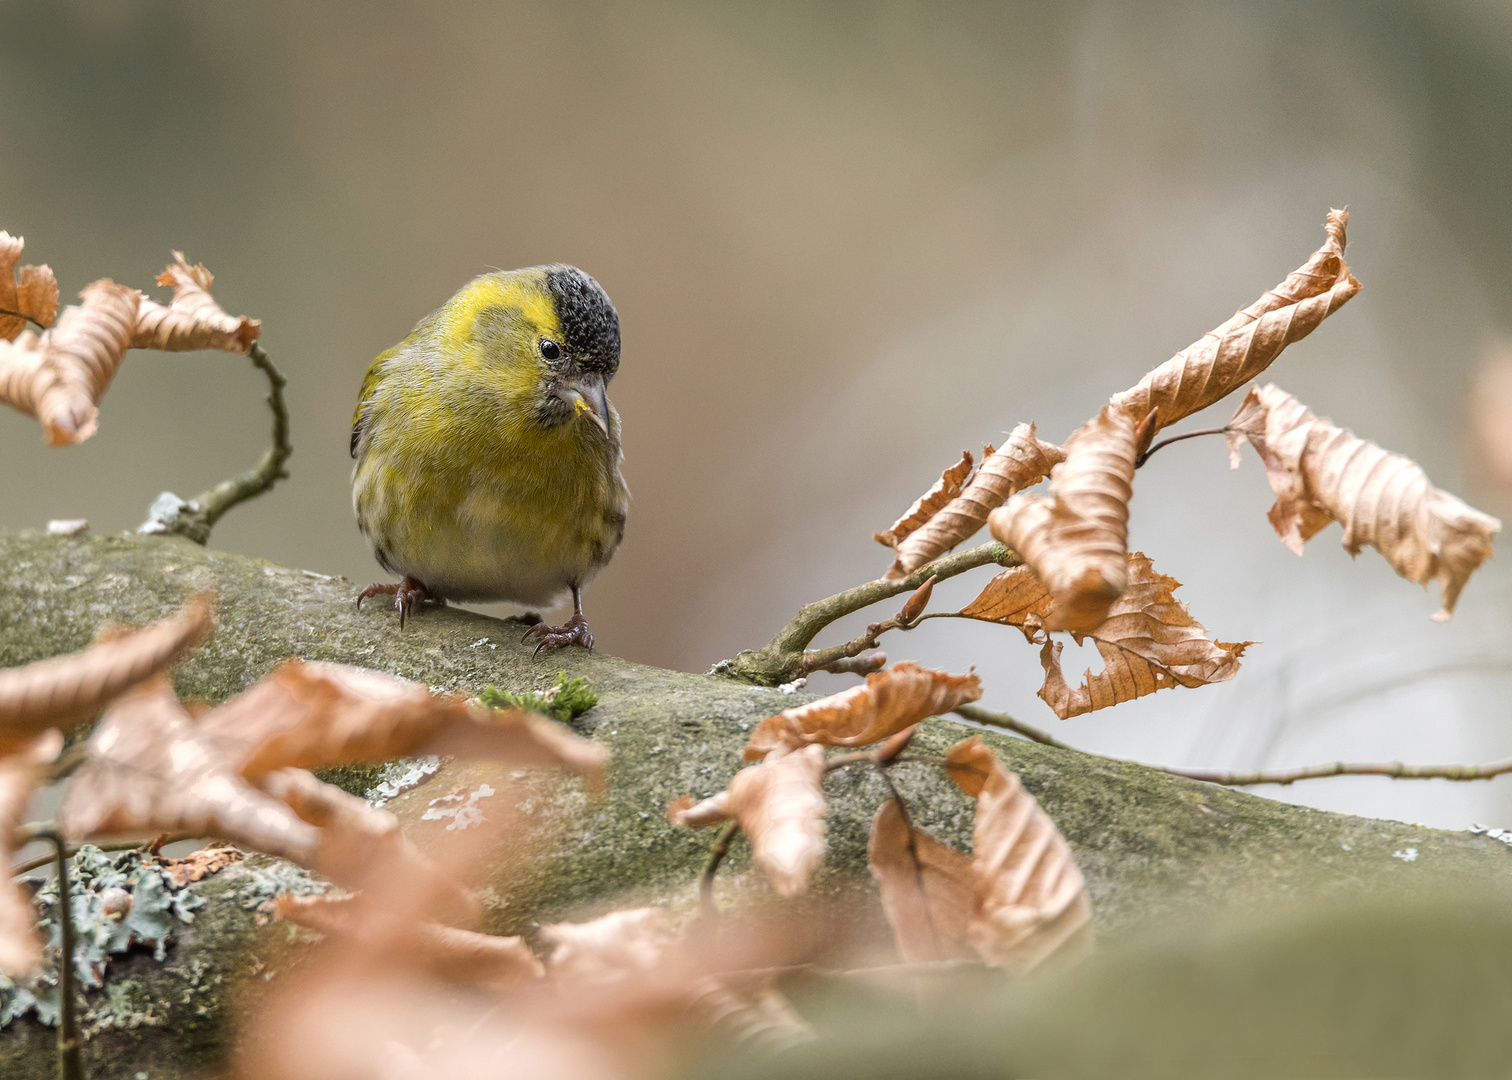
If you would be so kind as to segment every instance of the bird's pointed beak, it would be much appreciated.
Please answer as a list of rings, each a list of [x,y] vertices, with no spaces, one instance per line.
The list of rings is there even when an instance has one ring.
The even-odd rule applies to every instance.
[[[599,372],[588,372],[564,381],[574,408],[579,416],[587,415],[607,436],[609,432],[609,409],[604,378]]]

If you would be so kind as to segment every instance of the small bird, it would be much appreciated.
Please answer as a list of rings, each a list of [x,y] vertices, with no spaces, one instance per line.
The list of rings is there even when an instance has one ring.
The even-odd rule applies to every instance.
[[[479,275],[415,327],[406,340],[376,357],[363,380],[352,428],[353,502],[359,527],[383,568],[402,577],[400,584],[370,584],[357,599],[394,594],[402,626],[416,603],[497,599],[547,607],[571,590],[575,612],[563,626],[533,625],[525,637],[538,637],[536,652],[577,644],[592,651],[594,641],[582,611],[581,588],[611,559],[623,537],[630,494],[623,478],[619,416],[605,394],[621,358],[618,313],[599,283],[577,267],[559,264]]]

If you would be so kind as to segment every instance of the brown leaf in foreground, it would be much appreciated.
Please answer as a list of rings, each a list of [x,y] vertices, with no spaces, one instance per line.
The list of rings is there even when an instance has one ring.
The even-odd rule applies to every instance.
[[[666,926],[664,913],[658,908],[621,909],[585,923],[561,923],[542,926],[540,938],[554,948],[548,958],[552,979],[565,985],[601,986],[647,976],[659,967],[672,944],[672,938]]]
[[[1067,440],[1064,461],[1050,474],[1053,498],[1027,493],[1017,495],[990,515],[989,524],[994,538],[1017,551],[1045,585],[1054,601],[1046,623],[1047,629],[1086,632],[1100,624],[1126,585],[1127,525],[1134,470],[1135,424],[1129,415],[1109,405]]]
[[[14,853],[12,840],[18,827],[25,822],[33,794],[45,777],[44,766],[56,759],[64,741],[58,731],[46,731],[0,759],[0,865],[9,866]],[[14,979],[26,978],[36,973],[42,960],[42,943],[37,933],[36,914],[29,897],[8,873],[0,884],[0,972]]]
[[[826,848],[824,816],[828,809],[822,790],[825,761],[822,745],[809,745],[797,750],[774,749],[760,764],[741,769],[730,783],[728,806],[751,844],[754,862],[762,869],[779,895],[789,898],[805,890],[811,873],[822,860]]]
[[[260,334],[260,321],[242,317],[232,317],[219,307],[209,292],[214,278],[202,264],[189,265],[182,252],[173,251],[175,260],[157,279],[159,285],[174,287],[175,294],[170,306],[165,307],[147,298],[142,298],[131,340],[131,347],[173,351],[212,349],[247,354]]]
[[[1039,694],[1062,720],[1178,685],[1193,687],[1227,681],[1237,673],[1243,653],[1252,642],[1229,643],[1207,639],[1205,629],[1172,594],[1181,583],[1155,571],[1149,558],[1137,551],[1128,556],[1128,590],[1114,604],[1106,620],[1085,636],[1092,638],[1105,663],[1105,671],[1095,676],[1086,672],[1083,686],[1073,690],[1066,684],[1059,662],[1063,644],[1046,640],[1040,655],[1047,676]]]
[[[80,652],[0,671],[0,754],[7,753],[47,728],[67,729],[90,718],[115,697],[166,668],[210,634],[214,619],[210,594],[200,594],[174,616],[136,631],[117,634]]]
[[[285,893],[275,898],[272,907],[274,916],[343,941],[347,945],[370,954],[399,952],[408,963],[440,979],[492,989],[535,981],[544,975],[544,969],[520,936],[506,937],[472,932],[425,920],[390,919],[374,905],[364,904],[359,894],[294,896]]]
[[[1030,970],[1060,948],[1090,922],[1091,906],[1085,884],[1072,852],[1052,820],[978,736],[959,742],[947,755],[947,769],[955,783],[977,800],[972,862],[974,893],[967,936],[978,953],[991,965],[1017,972]]]
[[[969,450],[963,450],[960,462],[948,467],[930,489],[910,506],[908,510],[887,531],[874,534],[874,539],[885,546],[896,548],[900,542],[961,493],[975,460]]]
[[[1434,620],[1447,621],[1469,576],[1492,552],[1492,536],[1501,530],[1501,522],[1431,484],[1419,465],[1312,414],[1302,403],[1273,384],[1250,390],[1229,425],[1230,462],[1237,467],[1239,443],[1247,440],[1262,457],[1276,501],[1268,513],[1273,527],[1290,549],[1300,556],[1304,543],[1334,519],[1342,523],[1344,548],[1354,557],[1365,544],[1376,548],[1399,575],[1418,585],[1436,578],[1441,585],[1441,608]]]
[[[80,444],[97,430],[98,410],[96,406],[117,371],[128,347],[140,295],[134,290],[103,279],[86,286],[81,295],[84,304],[66,308],[55,326],[38,338],[26,331],[13,342],[0,341],[0,401],[40,420],[51,445]]]
[[[879,808],[873,820],[868,847],[868,864],[880,887],[882,905],[904,962],[916,963],[975,958],[966,930],[972,913],[974,885],[970,858],[911,825],[896,799],[889,799]]]
[[[1006,624],[1018,628],[1031,643],[1039,638],[1052,604],[1050,594],[1031,566],[1021,565],[1002,571],[989,581],[982,592],[959,613],[975,619]]]
[[[667,817],[674,824],[687,827],[701,828],[723,823],[731,819],[734,815],[729,803],[729,790],[723,790],[695,804],[691,796],[684,795],[667,807]]]
[[[1360,285],[1351,274],[1343,256],[1346,240],[1347,210],[1329,210],[1326,222],[1327,241],[1307,262],[1273,290],[1146,375],[1137,386],[1115,396],[1111,403],[1140,418],[1158,407],[1157,429],[1167,426],[1220,400],[1264,371],[1286,346],[1303,338],[1359,291]]]
[[[197,836],[215,836],[310,866],[320,838],[317,830],[280,802],[246,784],[200,732],[178,702],[166,677],[159,675],[119,698],[107,711],[89,739],[87,759],[70,781],[63,809],[64,830],[72,837],[85,838],[126,834],[186,833]]]
[[[895,561],[885,576],[888,581],[902,580],[919,567],[947,552],[979,530],[992,510],[1000,506],[1014,493],[1037,484],[1064,456],[1060,448],[1038,439],[1034,423],[1020,423],[1009,435],[1003,446],[994,453],[989,447],[976,474],[961,492],[898,543]]]
[[[583,773],[594,787],[601,787],[608,760],[607,749],[544,717],[519,710],[492,710],[470,705],[462,698],[435,694],[421,684],[367,669],[337,663],[288,660],[256,685],[207,714],[201,722],[205,731],[225,744],[243,775],[251,779],[284,766],[311,768],[353,762],[376,762],[420,754],[438,754],[524,765],[565,766]]]
[[[46,328],[52,325],[57,311],[59,292],[55,277],[48,266],[17,265],[24,248],[24,238],[12,236],[0,229],[0,340],[10,341],[25,329],[29,321]]]
[[[901,662],[886,670],[867,675],[867,683],[788,710],[762,721],[752,734],[744,752],[745,761],[758,760],[777,748],[794,748],[809,744],[852,747],[870,745],[930,717],[981,697],[980,679],[973,673],[958,676],[925,668],[911,662]]]

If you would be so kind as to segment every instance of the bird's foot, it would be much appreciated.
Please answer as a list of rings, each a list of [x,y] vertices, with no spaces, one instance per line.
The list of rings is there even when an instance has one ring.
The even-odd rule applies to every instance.
[[[554,627],[542,622],[530,627],[522,638],[522,643],[534,636],[540,639],[532,655],[536,657],[542,649],[555,649],[577,644],[592,652],[594,647],[594,639],[585,620],[581,614],[575,614],[566,623],[558,627]]]
[[[400,583],[394,584],[374,583],[367,586],[357,596],[357,606],[360,611],[362,601],[376,595],[391,595],[395,597],[395,606],[400,614],[400,629],[403,629],[409,613],[417,604],[434,603],[444,603],[443,599],[432,597],[424,585],[418,579],[407,575]]]

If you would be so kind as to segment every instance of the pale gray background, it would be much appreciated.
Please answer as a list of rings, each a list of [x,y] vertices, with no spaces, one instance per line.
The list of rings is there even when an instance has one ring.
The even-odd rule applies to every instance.
[[[67,297],[100,275],[146,287],[175,246],[214,269],[225,306],[263,319],[266,346],[291,379],[294,479],[219,525],[214,545],[365,582],[378,574],[350,517],[347,442],[356,389],[366,363],[475,272],[553,260],[576,262],[602,280],[621,310],[626,352],[611,394],[622,414],[633,509],[624,549],[586,597],[601,647],[636,660],[695,669],[765,639],[800,603],[880,573],[889,554],[870,541],[957,454],[1028,418],[1060,441],[1105,399],[1273,284],[1316,248],[1329,205],[1352,207],[1350,258],[1364,292],[1272,369],[1272,377],[1322,413],[1422,462],[1436,481],[1499,514],[1509,507],[1473,482],[1461,431],[1477,357],[1508,330],[1512,267],[1512,8],[1503,3],[1049,4],[26,3],[0,0],[0,223],[56,270]],[[1039,702],[1037,654],[1010,630],[942,623],[887,642],[890,655],[983,674],[985,700],[1090,748],[1153,760],[1222,767],[1284,766],[1342,758],[1472,762],[1511,754],[1512,584],[1505,561],[1477,574],[1452,625],[1430,623],[1436,604],[1367,551],[1352,565],[1330,529],[1296,560],[1263,519],[1270,496],[1254,457],[1232,475],[1217,439],[1167,450],[1139,475],[1132,540],[1181,581],[1194,613],[1222,638],[1259,640],[1233,684],[1174,692],[1062,724]],[[104,404],[100,435],[79,449],[46,450],[34,422],[0,415],[7,528],[84,515],[102,531],[135,527],[160,489],[188,496],[256,459],[267,435],[260,380],[235,356],[132,354]],[[1450,826],[1512,823],[1512,778],[1481,786],[1342,778],[1271,792],[1319,805]],[[971,586],[955,583],[936,602],[967,599]],[[1187,425],[1223,422],[1227,405]]]

